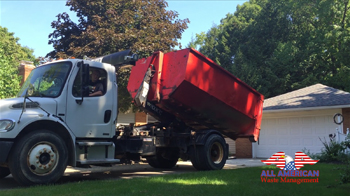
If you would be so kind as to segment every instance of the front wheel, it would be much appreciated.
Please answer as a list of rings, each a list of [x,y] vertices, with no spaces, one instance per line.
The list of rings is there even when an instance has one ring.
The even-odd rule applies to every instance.
[[[11,173],[9,169],[10,168],[4,167],[0,167],[0,179],[4,178],[10,174]]]
[[[228,155],[228,151],[226,145],[226,143],[223,137],[217,134],[211,134],[207,139],[204,145],[205,146],[196,146],[195,148],[191,148],[192,151],[191,156],[191,161],[194,167],[198,170],[218,170],[223,168],[226,162]]]
[[[10,156],[9,163],[10,170],[15,180],[21,185],[44,184],[54,183],[62,176],[66,168],[68,160],[68,152],[67,147],[61,137],[49,130],[38,130],[30,133],[21,138],[16,144]]]

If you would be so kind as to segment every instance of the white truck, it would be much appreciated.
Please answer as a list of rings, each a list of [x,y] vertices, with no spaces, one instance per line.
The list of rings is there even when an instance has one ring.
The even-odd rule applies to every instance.
[[[48,63],[35,68],[26,80],[16,98],[0,100],[0,179],[11,174],[19,184],[26,185],[54,183],[61,177],[68,165],[75,167],[91,165],[127,163],[132,160],[139,161],[143,156],[153,168],[171,168],[175,166],[179,158],[192,161],[194,167],[199,170],[222,169],[228,156],[228,147],[222,135],[235,139],[239,137],[248,137],[253,141],[257,140],[260,126],[263,96],[195,50],[187,49],[164,54],[160,52],[154,53],[150,58],[140,60],[128,50],[91,60],[69,59]],[[138,106],[159,120],[159,122],[140,126],[128,126],[116,128],[118,112],[116,67],[133,65],[128,86],[129,91]],[[103,95],[89,97],[89,75],[94,69],[100,73],[99,81],[103,84]]]

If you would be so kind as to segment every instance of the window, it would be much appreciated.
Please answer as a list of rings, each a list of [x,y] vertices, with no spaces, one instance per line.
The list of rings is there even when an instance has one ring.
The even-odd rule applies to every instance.
[[[105,70],[97,68],[90,67],[89,71],[90,79],[89,84],[85,87],[86,91],[86,93],[83,97],[94,96],[102,96],[106,93],[107,87],[107,73]],[[72,92],[73,96],[77,97],[81,97],[81,86],[80,69],[74,81]]]
[[[27,92],[27,96],[36,97],[58,97],[61,93],[71,68],[72,63],[68,61],[66,62],[60,62],[43,65],[34,69],[30,74],[18,94],[19,97],[24,97]]]

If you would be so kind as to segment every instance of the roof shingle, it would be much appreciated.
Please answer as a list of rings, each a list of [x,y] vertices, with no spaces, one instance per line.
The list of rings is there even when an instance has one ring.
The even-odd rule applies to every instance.
[[[342,105],[350,105],[350,93],[320,84],[316,84],[311,86],[297,90],[277,96],[264,100],[264,110],[271,110],[288,109],[301,108],[320,107]]]

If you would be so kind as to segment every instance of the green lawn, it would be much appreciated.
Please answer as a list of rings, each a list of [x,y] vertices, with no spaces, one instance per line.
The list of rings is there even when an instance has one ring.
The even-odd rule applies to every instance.
[[[340,170],[336,170],[342,165],[326,164],[318,163],[312,166],[308,165],[302,168],[302,170],[319,170],[319,183],[303,183],[299,184],[293,183],[262,183],[260,177],[262,170],[274,170],[275,175],[280,170],[273,166],[269,166],[249,168],[216,171],[196,172],[180,174],[174,174],[145,178],[139,178],[120,180],[90,181],[63,184],[59,185],[41,186],[0,191],[0,196],[11,195],[21,195],[25,196],[30,195],[40,196],[53,195],[149,195],[180,195],[178,196],[193,195],[199,196],[206,195],[295,195],[349,195],[350,189],[350,184],[339,184],[339,176]]]

